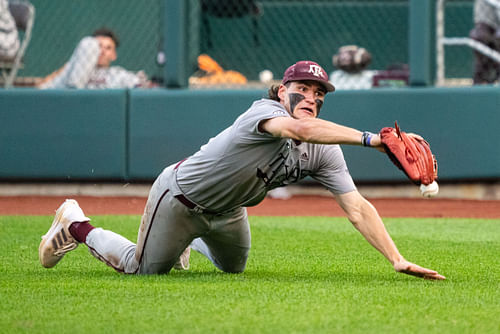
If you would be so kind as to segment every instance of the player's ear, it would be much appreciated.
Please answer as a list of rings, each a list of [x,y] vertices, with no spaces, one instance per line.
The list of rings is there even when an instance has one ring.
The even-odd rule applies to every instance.
[[[280,85],[278,89],[278,93],[277,94],[279,98],[281,103],[284,103],[286,95],[287,89],[287,87],[285,85],[281,84]]]

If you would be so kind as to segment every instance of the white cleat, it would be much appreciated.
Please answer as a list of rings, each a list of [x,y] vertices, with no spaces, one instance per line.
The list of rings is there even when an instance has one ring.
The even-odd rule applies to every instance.
[[[71,199],[68,199],[57,209],[55,217],[51,226],[47,233],[42,238],[42,240],[39,246],[39,260],[43,267],[50,268],[54,267],[62,258],[66,253],[74,249],[78,246],[78,243],[69,232],[70,225],[75,222],[87,222],[91,220],[87,217],[86,217],[76,201]]]
[[[190,258],[190,254],[191,248],[188,246],[182,253],[177,261],[174,266],[174,269],[179,270],[188,270],[190,266],[189,260]]]

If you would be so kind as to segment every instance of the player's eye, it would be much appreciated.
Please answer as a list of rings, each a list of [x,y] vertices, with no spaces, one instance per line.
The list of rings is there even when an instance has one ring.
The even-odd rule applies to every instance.
[[[317,90],[315,95],[318,97],[323,97],[325,96],[325,92],[321,90]]]

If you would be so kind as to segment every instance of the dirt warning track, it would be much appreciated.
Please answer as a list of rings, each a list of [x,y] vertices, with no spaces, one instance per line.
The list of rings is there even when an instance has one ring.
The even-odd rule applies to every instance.
[[[500,201],[488,200],[444,199],[383,198],[368,199],[375,206],[382,217],[455,217],[500,219]],[[343,212],[332,198],[324,196],[298,195],[286,200],[267,198],[257,206],[248,208],[249,215],[264,216],[344,216]],[[106,197],[84,196],[70,196],[78,201],[86,215],[95,215],[108,214],[112,215],[125,214],[142,214],[146,201],[146,197]],[[61,196],[0,196],[0,215],[52,215],[59,206],[67,197]]]

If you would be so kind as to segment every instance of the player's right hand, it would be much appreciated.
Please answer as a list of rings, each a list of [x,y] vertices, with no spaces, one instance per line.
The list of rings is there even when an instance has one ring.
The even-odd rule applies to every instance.
[[[436,271],[421,267],[413,263],[409,262],[405,260],[401,260],[401,261],[394,264],[394,269],[398,272],[418,277],[431,280],[445,280],[446,278],[445,276],[441,275]]]

